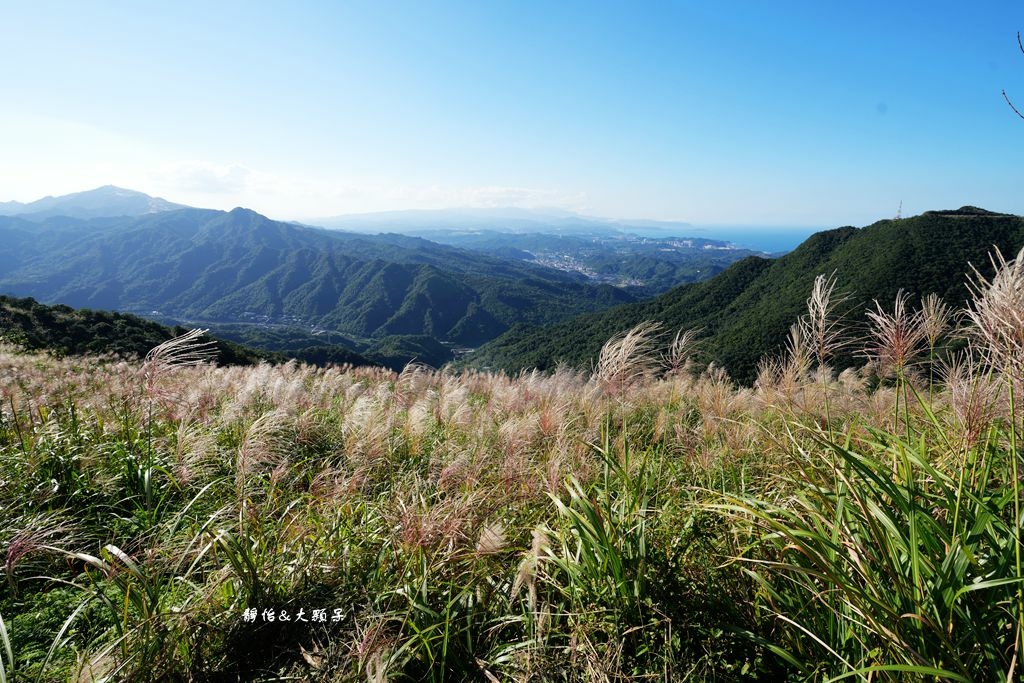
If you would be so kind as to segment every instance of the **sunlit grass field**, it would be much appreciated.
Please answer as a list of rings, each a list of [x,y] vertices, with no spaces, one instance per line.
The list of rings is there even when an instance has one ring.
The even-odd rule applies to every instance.
[[[763,362],[754,388],[735,386],[724,369],[697,367],[690,357],[700,335],[646,324],[608,342],[592,373],[457,374],[412,366],[403,371],[300,366],[215,367],[190,335],[156,348],[145,361],[50,357],[3,346],[0,358],[0,681],[93,681],[319,680],[334,681],[917,680],[1006,681],[1020,678],[1024,604],[1019,400],[1024,369],[1024,265],[997,257],[994,278],[972,277],[973,300],[960,312],[932,297],[884,302],[860,326],[832,317],[840,297],[828,276],[819,278],[784,350]],[[833,372],[830,361],[851,344],[862,350],[863,368]]]

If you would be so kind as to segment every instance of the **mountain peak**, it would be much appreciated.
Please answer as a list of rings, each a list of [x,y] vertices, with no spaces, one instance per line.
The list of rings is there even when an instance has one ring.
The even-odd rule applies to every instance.
[[[144,193],[110,184],[107,184],[99,187],[93,190],[84,192],[78,194],[97,193],[113,194],[119,196],[149,196]]]
[[[16,215],[31,220],[40,220],[55,216],[64,216],[83,219],[120,216],[138,216],[187,208],[185,205],[177,204],[137,191],[108,184],[94,189],[55,197],[50,196],[25,204],[14,202],[0,204],[0,215]]]

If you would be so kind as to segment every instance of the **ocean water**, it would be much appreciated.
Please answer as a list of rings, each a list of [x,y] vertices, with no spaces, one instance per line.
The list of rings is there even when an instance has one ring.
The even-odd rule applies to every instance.
[[[702,237],[732,242],[737,246],[773,254],[791,251],[812,234],[825,228],[781,226],[694,226],[691,231],[694,237]]]

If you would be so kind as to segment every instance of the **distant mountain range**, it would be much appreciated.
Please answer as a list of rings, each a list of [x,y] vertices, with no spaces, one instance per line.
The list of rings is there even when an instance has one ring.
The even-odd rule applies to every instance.
[[[792,252],[775,260],[753,257],[746,258],[705,282],[681,286],[651,300],[617,307],[547,327],[517,326],[463,359],[467,365],[515,372],[523,368],[551,369],[561,363],[583,368],[591,368],[603,343],[610,337],[645,320],[660,321],[669,329],[696,328],[704,329],[704,360],[713,360],[742,382],[752,382],[758,361],[763,355],[780,351],[790,325],[804,312],[813,280],[819,274],[837,273],[839,288],[851,296],[845,316],[850,328],[863,330],[863,311],[875,300],[890,306],[899,288],[918,296],[936,293],[953,306],[963,306],[968,295],[964,283],[971,263],[984,271],[989,264],[988,254],[997,246],[1008,258],[1024,246],[1024,218],[967,207],[953,211],[937,211],[899,220],[884,220],[862,229],[847,227],[816,233]]]
[[[647,238],[659,239],[688,238],[731,244],[737,248],[778,254],[790,250],[816,230],[808,227],[778,226],[773,228],[733,225],[695,225],[687,222],[638,219],[613,219],[587,216],[556,209],[486,208],[462,208],[438,210],[415,210],[352,214],[307,220],[312,225],[359,232],[394,232],[434,239],[439,235],[468,236],[482,232],[516,236],[539,235],[598,239]]]
[[[477,347],[516,324],[545,325],[654,294],[676,284],[706,278],[749,253],[709,239],[677,244],[625,233],[616,222],[581,217],[567,212],[534,212],[515,209],[444,212],[402,212],[359,217],[359,228],[390,230],[385,234],[368,234],[275,221],[241,208],[228,212],[189,208],[127,189],[109,186],[31,203],[0,203],[0,292],[78,307],[136,312],[171,324],[201,324],[237,341],[297,354],[314,347],[341,347],[395,367],[412,358],[438,365],[452,359],[459,349]],[[495,227],[487,241],[467,234],[480,225]],[[439,242],[394,232],[403,227],[439,238]],[[517,229],[544,229],[563,234],[515,233]],[[640,223],[663,233],[669,224]]]
[[[392,360],[401,357],[403,343],[415,346],[407,357],[419,357],[431,340],[455,346],[477,346],[519,322],[546,324],[635,299],[622,289],[589,282],[585,276],[398,235],[360,235],[273,221],[244,208],[227,212],[186,208],[139,215],[95,218],[0,216],[0,292],[74,306],[135,312],[166,319],[201,323],[247,323],[255,328],[276,325],[302,329],[327,341],[330,333],[352,336],[368,352],[379,344]]]
[[[28,220],[41,220],[56,216],[63,216],[84,219],[99,217],[126,216],[138,216],[186,208],[186,206],[169,202],[163,199],[152,197],[143,193],[108,185],[93,190],[56,197],[50,196],[29,203],[11,202],[0,202],[0,215],[19,216]]]
[[[712,239],[647,237],[625,232],[613,221],[595,221],[570,214],[521,211],[404,212],[347,218],[336,225],[367,230],[406,226],[438,241],[402,234],[368,234],[275,221],[243,208],[228,212],[190,208],[110,186],[89,192],[0,207],[0,292],[78,307],[135,312],[167,323],[207,326],[223,337],[317,362],[375,362],[398,368],[413,358],[438,366],[461,355],[460,364],[513,371],[566,364],[588,368],[607,338],[642,321],[658,320],[670,328],[704,328],[704,358],[726,367],[739,381],[752,381],[759,358],[779,349],[792,322],[803,312],[814,276],[837,271],[840,287],[851,294],[849,321],[859,325],[865,307],[875,299],[888,304],[900,287],[918,296],[935,292],[956,306],[965,300],[964,275],[971,262],[983,268],[993,245],[1012,255],[1024,244],[1024,219],[970,207],[815,233],[792,252],[773,260]],[[699,278],[643,301],[639,298]],[[541,223],[555,232],[535,232]]]
[[[632,234],[650,236],[685,236],[694,228],[689,223],[669,221],[633,220],[628,221],[585,216],[558,209],[480,208],[467,207],[454,209],[397,211],[342,215],[309,220],[312,225],[362,232],[400,232],[405,234],[433,230],[470,231],[483,230],[510,233],[527,233],[557,235],[613,235]]]

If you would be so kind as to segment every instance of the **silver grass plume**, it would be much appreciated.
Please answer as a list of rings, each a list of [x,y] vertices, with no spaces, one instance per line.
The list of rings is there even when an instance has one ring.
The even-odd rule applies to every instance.
[[[656,343],[655,337],[661,329],[661,322],[645,321],[607,341],[601,350],[594,376],[600,386],[609,394],[618,394],[650,372],[656,363],[655,353]]]
[[[829,275],[820,274],[815,279],[807,303],[808,313],[799,320],[803,339],[812,357],[817,361],[819,368],[823,368],[830,357],[840,348],[845,345],[838,319],[835,316],[836,309],[850,298],[845,294],[839,294],[834,291],[837,283],[836,270]]]
[[[988,280],[972,265],[973,274],[966,282],[972,298],[966,310],[966,316],[974,324],[970,335],[981,343],[990,362],[1016,380],[1024,379],[1024,248],[1019,252],[1016,259],[1007,262],[997,247],[989,257],[996,273]]]
[[[662,357],[662,364],[668,375],[676,375],[685,371],[687,364],[699,345],[699,336],[703,329],[680,329],[676,334],[666,353]]]
[[[150,350],[145,359],[145,364],[169,367],[191,366],[200,365],[211,362],[216,359],[217,355],[216,343],[212,341],[199,341],[209,331],[204,329],[192,329],[185,333],[164,342]]]
[[[866,313],[870,323],[871,342],[868,351],[869,357],[878,363],[880,370],[884,372],[892,370],[901,378],[909,362],[922,350],[927,339],[928,331],[925,326],[925,319],[923,311],[909,312],[907,304],[909,295],[901,289],[897,293],[892,313],[885,312],[876,299],[875,303],[876,309]]]
[[[203,329],[192,329],[185,333],[164,342],[150,350],[143,363],[143,372],[145,377],[147,394],[154,397],[156,384],[160,377],[173,368],[197,366],[212,362],[216,359],[218,352],[214,341],[199,341],[208,331]]]
[[[933,293],[922,298],[921,312],[923,329],[930,349],[934,350],[939,340],[949,327],[952,316],[952,311],[937,294]]]

